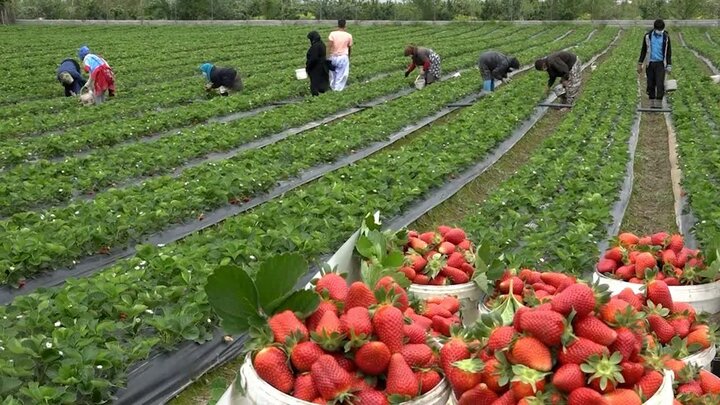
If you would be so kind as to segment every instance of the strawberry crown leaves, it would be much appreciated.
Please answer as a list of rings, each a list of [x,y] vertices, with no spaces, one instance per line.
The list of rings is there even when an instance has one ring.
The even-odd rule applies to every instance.
[[[636,311],[632,306],[628,305],[623,311],[618,311],[615,317],[615,322],[609,324],[613,326],[626,327],[632,330],[636,330],[640,327],[639,322],[645,318],[645,315]]]
[[[545,377],[551,373],[545,372],[541,372],[528,367],[523,365],[512,365],[512,372],[514,375],[511,380],[512,381],[521,382],[532,386],[533,393],[537,393],[537,382],[545,378]]]
[[[457,368],[463,371],[471,373],[479,373],[483,371],[485,367],[485,363],[481,360],[477,358],[472,358],[470,359],[466,359],[453,362],[452,365]]]
[[[625,382],[620,364],[623,358],[621,353],[616,351],[609,357],[606,355],[600,356],[596,354],[589,357],[580,367],[583,372],[591,375],[588,381],[589,383],[598,378],[601,390],[605,390],[610,382],[613,386],[617,384]]]
[[[666,308],[665,308],[660,304],[656,304],[650,300],[647,300],[647,302],[646,311],[647,315],[658,315],[664,318],[668,316],[670,312],[670,310]]]
[[[609,285],[605,284],[601,284],[599,280],[598,280],[590,284],[589,285],[593,291],[595,297],[596,305],[597,309],[605,303],[609,301],[611,294],[609,290]]]
[[[512,364],[508,360],[504,352],[502,351],[495,351],[495,357],[498,361],[498,365],[496,366],[497,374],[499,377],[498,384],[501,386],[505,386],[513,379],[514,375]]]

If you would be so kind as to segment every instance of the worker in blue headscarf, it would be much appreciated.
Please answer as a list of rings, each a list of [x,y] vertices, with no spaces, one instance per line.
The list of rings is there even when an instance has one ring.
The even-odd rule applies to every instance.
[[[230,90],[235,91],[242,91],[243,85],[241,80],[235,69],[231,68],[223,68],[217,67],[210,63],[204,63],[199,68],[203,75],[207,81],[205,87],[208,92],[213,89],[217,89],[218,93],[224,96],[228,95]]]
[[[56,71],[57,80],[64,86],[64,92],[66,97],[74,96],[79,94],[82,88],[86,84],[86,80],[82,77],[80,65],[73,58],[65,58],[60,64]]]

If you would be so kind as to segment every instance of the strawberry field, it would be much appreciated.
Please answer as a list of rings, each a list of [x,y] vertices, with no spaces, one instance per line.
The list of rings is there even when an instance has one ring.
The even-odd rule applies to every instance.
[[[679,87],[666,98],[669,113],[640,113],[636,107],[646,105],[645,78],[633,73],[644,30],[588,25],[455,24],[448,25],[370,26],[348,27],[355,40],[347,89],[310,98],[307,81],[295,80],[295,69],[304,66],[308,30],[317,29],[325,39],[332,27],[263,26],[0,26],[8,74],[0,80],[0,350],[0,404],[166,403],[212,369],[230,361],[235,370],[258,339],[248,339],[248,328],[209,295],[241,279],[257,293],[258,304],[244,322],[265,322],[265,316],[293,308],[297,318],[281,318],[323,348],[304,346],[324,362],[316,367],[331,370],[343,356],[322,356],[345,349],[356,354],[362,343],[332,335],[335,329],[319,327],[318,302],[300,289],[358,228],[368,213],[380,212],[384,229],[450,227],[431,235],[412,231],[384,240],[379,230],[369,229],[354,250],[363,258],[363,281],[375,289],[414,293],[412,285],[447,287],[475,283],[483,292],[474,309],[502,308],[473,326],[461,314],[468,303],[431,297],[401,305],[412,349],[397,341],[384,351],[384,335],[370,342],[387,360],[383,366],[352,358],[394,400],[426,393],[420,381],[451,387],[456,398],[500,398],[513,390],[477,388],[481,380],[478,362],[507,368],[505,378],[535,397],[538,381],[569,395],[576,387],[557,373],[587,373],[589,391],[611,396],[607,403],[634,403],[633,384],[621,387],[614,374],[601,372],[622,362],[611,351],[595,350],[599,358],[587,364],[554,355],[571,341],[539,342],[554,353],[541,364],[495,346],[490,350],[469,346],[473,359],[458,357],[447,365],[438,346],[424,345],[423,332],[444,341],[464,322],[467,335],[484,343],[499,321],[512,321],[513,306],[540,306],[583,339],[591,339],[591,321],[568,318],[571,311],[549,304],[563,283],[539,272],[571,278],[562,288],[594,279],[623,283],[623,293],[595,302],[603,327],[619,328],[602,300],[632,300],[630,322],[653,319],[641,332],[658,340],[661,350],[636,375],[658,385],[663,376],[659,361],[698,353],[696,329],[715,333],[713,317],[698,314],[682,331],[655,328],[666,320],[675,326],[686,307],[664,299],[659,309],[652,283],[681,288],[709,286],[718,281],[720,237],[720,87],[710,79],[720,66],[720,29],[668,27],[673,43],[673,76]],[[74,98],[65,98],[54,74],[57,64],[85,43],[109,62],[117,77],[118,96],[101,106],[84,107]],[[577,54],[583,64],[581,93],[571,110],[537,106],[556,98],[543,92],[548,76],[531,66],[535,59],[563,49]],[[443,80],[418,91],[401,74],[408,62],[401,51],[408,42],[428,46],[442,57]],[[484,93],[476,64],[479,53],[490,48],[516,56],[523,67],[491,94]],[[198,66],[205,61],[236,68],[244,80],[244,92],[225,97],[206,94]],[[311,364],[297,363],[277,382],[287,394],[310,376]],[[707,382],[697,396],[717,394],[709,376],[677,366],[674,391],[691,375]],[[463,360],[467,389],[457,389],[450,365]],[[533,328],[516,325],[515,336],[533,351]],[[175,398],[178,404],[217,400],[217,392]],[[348,317],[344,298],[334,296],[338,321]],[[352,390],[346,396],[321,395],[325,400],[352,401]],[[407,280],[385,282],[372,269]],[[362,397],[380,404],[380,388]],[[256,365],[258,379],[274,374]],[[418,379],[412,387],[396,383],[404,378]],[[610,395],[606,387],[614,380],[620,392]],[[641,362],[622,349],[622,361]],[[385,295],[364,306],[384,305]],[[274,349],[265,358],[286,355]],[[394,243],[401,252],[383,250]]]

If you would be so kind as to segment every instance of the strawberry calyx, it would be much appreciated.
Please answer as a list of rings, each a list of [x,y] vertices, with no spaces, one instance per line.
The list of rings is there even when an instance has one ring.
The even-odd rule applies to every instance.
[[[546,372],[542,372],[523,365],[515,364],[517,365],[512,365],[512,372],[513,376],[511,381],[519,382],[527,384],[531,386],[533,390],[533,394],[537,392],[537,383],[545,378],[545,377],[551,373]]]
[[[591,374],[589,378],[588,383],[599,378],[599,385],[602,390],[605,390],[609,385],[616,386],[617,384],[625,382],[620,364],[623,358],[621,353],[616,351],[609,357],[606,355],[600,356],[596,354],[589,357],[585,363],[581,364],[581,369],[584,373]]]
[[[471,373],[479,373],[483,371],[485,367],[485,363],[481,360],[477,358],[471,358],[469,359],[465,359],[456,361],[452,363],[453,366],[463,371]]]
[[[446,265],[447,261],[444,259],[442,254],[437,253],[427,258],[427,263],[423,273],[432,279],[438,276],[439,274]]]

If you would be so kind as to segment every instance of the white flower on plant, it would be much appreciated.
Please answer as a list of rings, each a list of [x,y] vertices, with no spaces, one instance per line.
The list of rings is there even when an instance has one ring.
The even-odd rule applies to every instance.
[[[62,325],[63,324],[59,321],[56,321],[54,324],[55,327],[61,327]]]
[[[18,315],[17,314],[16,319],[22,319],[23,317],[23,315]]]
[[[47,342],[46,341],[45,346],[47,349],[51,349],[53,345],[52,344],[51,342]]]
[[[209,317],[207,320],[208,323],[211,323],[212,321]]]
[[[140,266],[135,266],[134,268],[135,270],[139,270],[140,268]]]
[[[64,356],[64,353],[62,351],[58,351],[58,353],[60,356]]]
[[[254,260],[252,261],[256,260],[256,257],[254,255],[251,255],[249,256],[250,260]]]
[[[80,211],[74,211],[76,212],[73,214],[78,215],[80,214]]]
[[[161,248],[165,246],[165,244],[164,244],[160,243],[162,244],[156,244],[158,245],[156,246]]]
[[[16,270],[15,269],[15,267],[14,266],[10,266],[9,270],[12,271]]]
[[[61,189],[58,190],[58,192],[62,193],[63,191],[62,187]]]
[[[152,315],[153,313],[154,315],[154,311],[150,309],[146,309],[145,312]]]
[[[140,262],[139,264],[140,266],[144,266],[148,263],[144,260]]]
[[[99,370],[102,370],[103,368],[103,366],[102,365],[98,365],[95,367]]]

